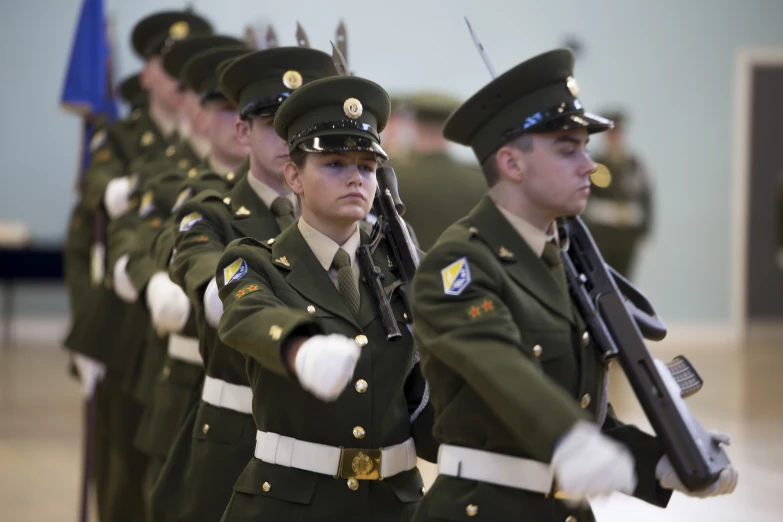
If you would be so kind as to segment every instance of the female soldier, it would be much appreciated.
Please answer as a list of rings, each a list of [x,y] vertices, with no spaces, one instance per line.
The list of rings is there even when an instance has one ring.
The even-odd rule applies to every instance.
[[[223,521],[254,520],[392,521],[409,520],[423,494],[422,481],[416,465],[417,454],[432,461],[438,449],[431,435],[431,413],[401,298],[391,301],[403,338],[389,343],[367,282],[361,281],[355,252],[370,239],[358,226],[370,210],[376,191],[376,168],[385,155],[378,136],[389,118],[390,104],[387,93],[377,84],[355,77],[331,77],[312,82],[295,91],[281,106],[275,118],[275,132],[289,143],[290,159],[285,168],[286,179],[299,200],[301,219],[276,238],[261,242],[246,237],[230,243],[218,265],[217,278],[224,309],[219,328],[221,340],[246,355],[253,396],[253,413],[258,431],[255,455],[237,482]],[[390,250],[383,240],[373,256],[388,286],[399,278],[389,269]]]

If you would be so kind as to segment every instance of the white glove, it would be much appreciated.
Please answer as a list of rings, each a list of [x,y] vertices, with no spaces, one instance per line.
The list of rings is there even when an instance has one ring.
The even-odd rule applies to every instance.
[[[158,272],[152,276],[148,284],[146,294],[147,304],[153,324],[160,333],[178,333],[184,328],[190,313],[190,302],[184,291],[177,285],[172,282],[166,272]]]
[[[212,278],[205,291],[203,300],[206,320],[209,325],[214,328],[217,328],[223,312],[223,305],[219,296],[217,284],[215,278]]]
[[[82,388],[83,396],[88,399],[92,397],[95,391],[96,386],[105,377],[105,366],[101,363],[83,355],[78,353],[73,353],[73,360],[78,372]]]
[[[124,301],[128,303],[133,303],[137,301],[138,297],[138,292],[133,285],[127,272],[127,265],[129,261],[129,257],[128,254],[121,256],[115,264],[113,269],[114,283],[114,289],[116,294]]]
[[[131,190],[131,186],[130,179],[126,176],[112,179],[107,186],[104,195],[104,206],[110,218],[115,219],[124,214],[129,208],[129,198]]]
[[[632,495],[637,483],[634,466],[634,459],[627,447],[602,434],[596,425],[580,420],[558,443],[551,462],[559,488],[570,497],[578,499],[597,496],[607,496],[616,491]]]
[[[720,474],[717,480],[709,486],[699,491],[690,491],[683,485],[672,466],[670,461],[667,456],[661,458],[656,467],[656,476],[662,488],[671,489],[678,491],[688,496],[702,498],[723,495],[732,493],[736,487],[738,480],[738,473],[732,465],[727,466]],[[715,443],[720,444],[730,445],[730,437],[725,433],[710,432]]]
[[[301,345],[295,359],[295,368],[298,379],[303,387],[321,400],[329,402],[337,399],[351,379],[362,350],[354,340],[339,334],[317,335],[310,338]]]

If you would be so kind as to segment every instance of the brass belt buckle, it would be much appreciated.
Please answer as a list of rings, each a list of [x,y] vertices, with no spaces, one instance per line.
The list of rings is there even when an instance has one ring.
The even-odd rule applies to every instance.
[[[338,473],[341,478],[347,479],[354,478],[358,480],[382,480],[380,473],[380,469],[382,454],[382,449],[363,449],[341,448],[341,453],[340,464]]]
[[[545,498],[554,498],[560,500],[572,500],[574,498],[560,490],[556,480],[553,480],[551,490],[545,494]]]

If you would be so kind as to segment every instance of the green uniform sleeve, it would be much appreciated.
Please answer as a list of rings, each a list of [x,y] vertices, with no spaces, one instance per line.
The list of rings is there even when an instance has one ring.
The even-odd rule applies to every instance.
[[[417,455],[424,460],[436,463],[439,445],[432,432],[435,415],[434,409],[429,400],[429,391],[426,381],[422,375],[420,362],[415,363],[404,385],[404,390],[408,406],[409,413],[413,419],[411,426],[411,432],[415,442]]]
[[[214,277],[218,262],[223,254],[227,242],[220,223],[219,213],[223,204],[219,195],[215,193],[213,200],[205,200],[203,194],[185,203],[176,214],[173,226],[173,233],[176,252],[171,261],[170,274],[172,280],[183,288],[194,303],[200,303],[203,299],[203,293],[210,280]]]
[[[587,419],[572,397],[545,374],[537,363],[522,353],[520,331],[503,301],[502,272],[494,256],[483,245],[464,239],[440,243],[424,259],[415,276],[413,290],[414,334],[426,368],[426,358],[430,356],[437,359],[465,380],[486,405],[516,438],[521,448],[538,460],[549,462],[556,442],[577,420]],[[467,261],[472,280],[458,296],[445,294],[440,270],[463,258]],[[471,306],[486,301],[492,303],[495,312],[468,320],[467,312]]]
[[[309,336],[324,333],[320,327],[306,312],[290,310],[275,294],[279,291],[291,291],[281,286],[287,286],[282,278],[278,284],[282,288],[275,288],[272,281],[276,270],[265,247],[255,240],[244,238],[230,243],[218,264],[216,274],[220,297],[224,307],[218,330],[218,334],[223,342],[256,361],[264,367],[282,376],[292,378],[291,374],[283,358],[282,348],[293,334]],[[224,281],[224,271],[229,268],[229,281]],[[231,273],[241,273],[247,271],[241,278],[230,276]]]

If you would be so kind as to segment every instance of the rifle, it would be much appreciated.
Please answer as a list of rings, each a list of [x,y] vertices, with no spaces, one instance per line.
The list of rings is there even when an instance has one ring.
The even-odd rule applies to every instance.
[[[415,272],[420,262],[420,251],[413,241],[406,225],[402,218],[406,208],[399,197],[395,173],[391,167],[380,167],[376,174],[378,182],[375,200],[378,216],[371,233],[372,242],[368,245],[362,245],[357,252],[357,258],[362,276],[369,285],[381,313],[381,318],[389,341],[399,340],[401,336],[390,302],[395,292],[400,291],[408,317],[411,317],[410,296],[410,286]],[[389,259],[389,266],[398,273],[400,279],[384,287],[382,270],[374,263],[373,256],[379,243],[385,237],[390,244],[393,259]]]
[[[644,341],[645,337],[660,340],[665,336],[666,328],[647,300],[634,286],[606,265],[588,229],[579,217],[570,217],[557,220],[561,239],[561,255],[570,292],[583,318],[605,361],[618,358],[639,402],[663,446],[681,482],[691,491],[700,490],[716,481],[721,471],[731,463],[724,450],[700,424],[683,400],[700,389],[704,382],[686,358],[679,356],[666,366],[653,358]]]

